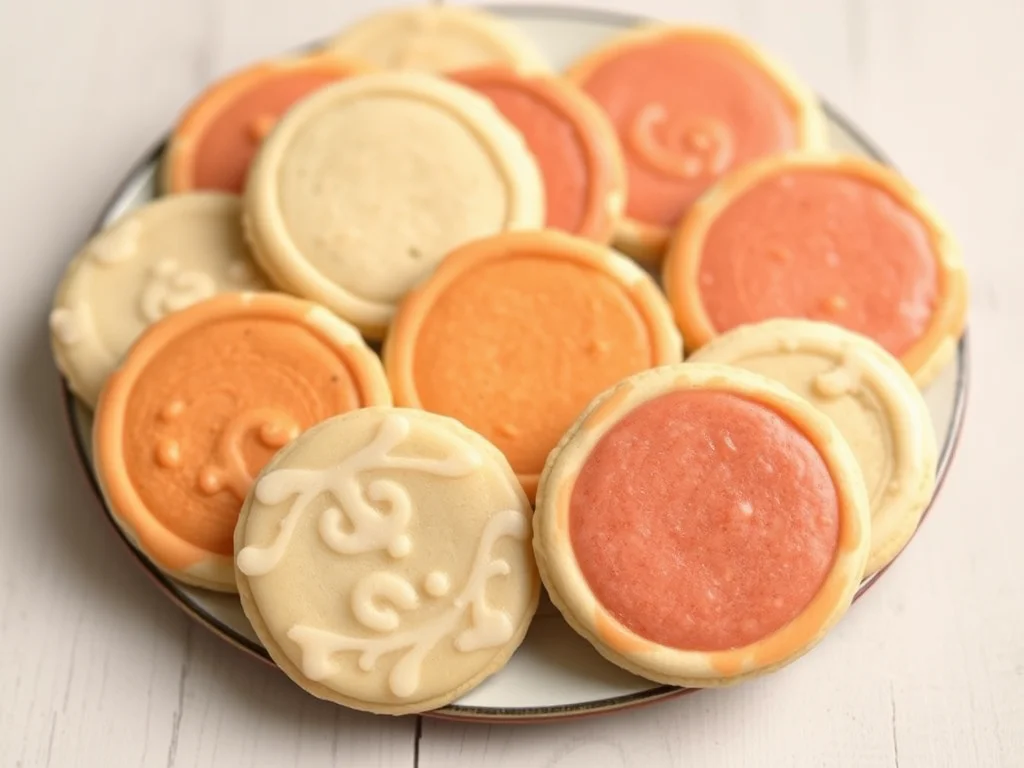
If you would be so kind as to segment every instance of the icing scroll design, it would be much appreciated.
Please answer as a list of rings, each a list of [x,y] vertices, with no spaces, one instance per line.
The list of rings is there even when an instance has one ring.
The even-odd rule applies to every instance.
[[[303,674],[311,680],[322,680],[340,671],[333,659],[335,654],[350,651],[359,652],[358,665],[365,672],[373,671],[382,655],[405,650],[389,672],[388,683],[393,695],[403,699],[413,695],[419,687],[423,662],[430,651],[444,638],[454,633],[453,643],[457,651],[469,652],[501,645],[512,639],[515,628],[507,612],[491,607],[486,600],[487,583],[491,578],[509,574],[511,569],[507,560],[492,557],[492,548],[503,536],[525,541],[529,534],[529,521],[520,510],[509,509],[499,512],[490,518],[481,536],[467,580],[449,607],[431,620],[418,626],[400,630],[399,612],[418,608],[419,597],[415,587],[405,578],[389,572],[371,573],[358,582],[352,594],[352,610],[358,621],[369,629],[385,634],[377,637],[353,637],[305,625],[294,625],[287,634],[301,649]],[[455,633],[468,611],[470,625]]]
[[[470,446],[438,433],[438,439],[448,446],[449,454],[443,459],[397,456],[390,454],[409,434],[412,425],[403,415],[391,414],[382,421],[376,436],[370,443],[335,466],[320,470],[282,469],[269,472],[256,483],[255,497],[261,504],[276,505],[294,496],[289,512],[281,521],[274,541],[267,547],[246,546],[238,553],[237,566],[247,576],[265,575],[274,569],[282,558],[301,515],[316,498],[327,492],[336,502],[323,511],[318,522],[319,535],[328,547],[339,554],[357,554],[384,549],[394,558],[404,557],[411,550],[411,542],[406,532],[413,510],[412,498],[404,485],[392,479],[378,478],[367,483],[364,494],[358,475],[369,470],[409,470],[447,477],[462,477],[482,466],[482,459]],[[385,513],[377,506],[387,507]]]
[[[688,180],[721,175],[731,164],[734,154],[734,141],[729,127],[714,118],[674,118],[661,103],[649,103],[638,111],[627,128],[627,143],[629,148],[652,169],[668,176]]]
[[[149,281],[144,285],[140,298],[140,308],[144,318],[150,322],[156,322],[168,314],[185,308],[214,295],[217,289],[214,279],[209,275],[201,272],[182,270],[174,259],[163,259],[153,267]]]

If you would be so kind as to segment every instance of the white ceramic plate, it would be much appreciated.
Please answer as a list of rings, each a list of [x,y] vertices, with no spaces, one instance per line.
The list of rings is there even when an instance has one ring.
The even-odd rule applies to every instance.
[[[682,694],[685,690],[644,681],[609,664],[568,627],[545,599],[524,643],[504,669],[457,702],[434,713],[443,717],[471,720],[536,720],[575,716],[617,709]],[[560,70],[609,36],[635,24],[639,20],[618,14],[553,7],[497,7],[491,9],[511,20],[531,36]],[[240,648],[272,664],[246,620],[236,597],[181,585],[163,575],[140,551],[132,550],[160,586],[187,613]],[[948,367],[925,394],[942,447],[938,472],[940,485],[948,469],[964,413],[968,364],[966,339],[960,343],[955,364]],[[154,198],[157,165],[163,146],[162,140],[129,174],[104,211],[97,227],[105,226],[125,212]],[[842,116],[826,105],[834,147],[885,162],[886,158]],[[91,413],[74,399],[65,387],[66,403],[75,444],[101,501],[91,462]],[[880,574],[863,583],[861,595]]]

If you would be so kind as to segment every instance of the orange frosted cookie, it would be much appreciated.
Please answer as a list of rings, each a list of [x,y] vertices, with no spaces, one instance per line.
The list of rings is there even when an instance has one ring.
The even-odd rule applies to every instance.
[[[619,134],[628,169],[628,196],[625,219],[619,229],[617,245],[638,258],[659,260],[675,225],[702,192],[726,172],[760,157],[786,150],[816,147],[824,144],[825,122],[814,94],[766,54],[740,38],[721,31],[694,27],[648,26],[619,35],[575,63],[566,74],[606,111]]]
[[[803,317],[838,324],[873,339],[902,362],[920,387],[926,385],[952,356],[966,320],[967,282],[959,251],[941,222],[904,179],[886,167],[859,158],[792,154],[764,160],[729,175],[694,206],[673,242],[664,267],[664,283],[688,347],[698,348],[716,334],[743,324],[776,317]]]
[[[177,193],[197,189],[219,190],[238,193],[242,191],[250,163],[264,137],[291,105],[322,86],[346,77],[368,71],[371,65],[325,52],[310,56],[262,62],[226,77],[206,90],[185,112],[170,138],[162,166],[163,186],[168,192]]]
[[[160,569],[184,582],[221,591],[234,591],[233,532],[240,509],[255,475],[277,450],[306,429],[335,414],[370,405],[390,403],[390,395],[380,362],[355,329],[317,305],[279,294],[225,294],[169,316],[142,335],[104,389],[97,408],[94,435],[95,468],[117,523]]]
[[[472,88],[488,98],[522,134],[540,169],[544,182],[547,205],[546,226],[601,242],[610,240],[621,217],[626,191],[625,166],[615,131],[602,111],[585,94],[564,80],[545,76],[527,76],[507,68],[494,67],[462,71],[450,75],[455,81]]]
[[[470,243],[449,255],[435,273],[402,302],[385,344],[384,362],[397,404],[421,408],[454,417],[490,440],[505,453],[531,499],[549,451],[594,395],[625,376],[650,367],[680,361],[683,349],[664,298],[648,275],[629,260],[604,247],[555,231],[510,234]]]
[[[761,376],[723,366],[687,363],[634,375],[599,396],[552,453],[539,486],[533,541],[543,580],[552,599],[572,626],[612,662],[649,679],[685,686],[714,686],[760,674],[788,663],[810,649],[847,610],[864,571],[870,539],[867,495],[854,455],[829,419],[785,388]]]

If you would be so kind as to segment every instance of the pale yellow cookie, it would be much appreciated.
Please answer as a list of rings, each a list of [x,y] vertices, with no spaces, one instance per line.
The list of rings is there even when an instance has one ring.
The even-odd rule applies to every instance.
[[[724,685],[767,672],[789,663],[813,647],[846,611],[862,578],[870,540],[868,504],[862,476],[850,448],[829,418],[781,385],[754,373],[719,365],[684,363],[635,374],[596,398],[551,454],[540,482],[534,525],[534,548],[548,594],[570,624],[610,661],[651,680],[693,687]]]
[[[541,175],[520,134],[483,98],[464,87],[424,73],[402,72],[365,75],[323,88],[288,112],[264,143],[250,171],[245,198],[246,231],[258,262],[281,289],[321,302],[374,338],[382,335],[403,295],[431,272],[448,252],[466,242],[506,230],[540,228],[546,215]]]
[[[419,712],[448,704],[502,667],[522,640],[538,603],[539,581],[530,544],[531,508],[507,461],[492,444],[454,420],[417,410],[374,407],[355,411],[312,428],[276,455],[261,473],[243,509],[235,533],[236,574],[244,611],[276,663],[299,685],[316,696],[359,709],[388,714]]]
[[[773,378],[816,406],[832,419],[854,452],[863,473],[871,506],[871,548],[865,574],[871,575],[889,563],[910,539],[933,495],[938,449],[927,406],[913,380],[898,361],[874,341],[832,324],[796,319],[779,319],[739,327],[713,340],[694,354],[690,360],[736,366]]]
[[[488,65],[505,65],[524,71],[545,72],[551,68],[531,40],[509,23],[482,10],[451,5],[423,4],[384,11],[358,21],[335,37],[327,46],[333,51],[356,56],[382,67],[391,68],[445,71]]]
[[[159,199],[125,215],[91,239],[68,266],[57,290],[49,320],[54,358],[73,392],[89,406],[94,406],[105,381],[143,329],[167,315],[221,292],[263,289],[265,285],[242,238],[240,200],[234,195],[211,192],[196,192]]]

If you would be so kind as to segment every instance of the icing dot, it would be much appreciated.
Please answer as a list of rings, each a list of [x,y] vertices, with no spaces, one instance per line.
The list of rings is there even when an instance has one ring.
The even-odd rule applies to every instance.
[[[198,482],[201,490],[208,495],[212,495],[220,491],[223,487],[221,475],[216,469],[208,467],[202,469],[199,474]]]
[[[813,385],[814,391],[819,395],[826,398],[834,398],[855,393],[859,387],[859,378],[855,371],[843,366],[839,366],[831,370],[819,374],[814,378]]]
[[[845,297],[837,294],[826,298],[822,304],[824,310],[831,313],[837,313],[845,310],[848,306],[848,302]]]
[[[81,338],[81,330],[72,311],[66,308],[57,308],[52,311],[49,317],[49,326],[52,332],[62,344],[69,345],[77,343]]]
[[[406,535],[401,535],[392,540],[388,547],[388,551],[391,556],[395,558],[402,558],[408,555],[411,550],[411,539]]]
[[[185,403],[180,400],[173,400],[162,408],[159,414],[159,418],[161,421],[168,422],[172,421],[182,414],[185,409]]]
[[[427,575],[424,585],[424,590],[430,595],[434,597],[441,597],[448,593],[450,589],[450,580],[447,574],[441,571],[433,571]]]
[[[162,439],[158,444],[156,450],[156,460],[159,465],[165,468],[173,468],[179,466],[181,462],[181,457],[180,444],[176,441],[172,439]]]
[[[740,502],[738,506],[740,513],[744,516],[748,517],[752,516],[753,512],[753,508],[752,504],[748,501],[745,500]]]

